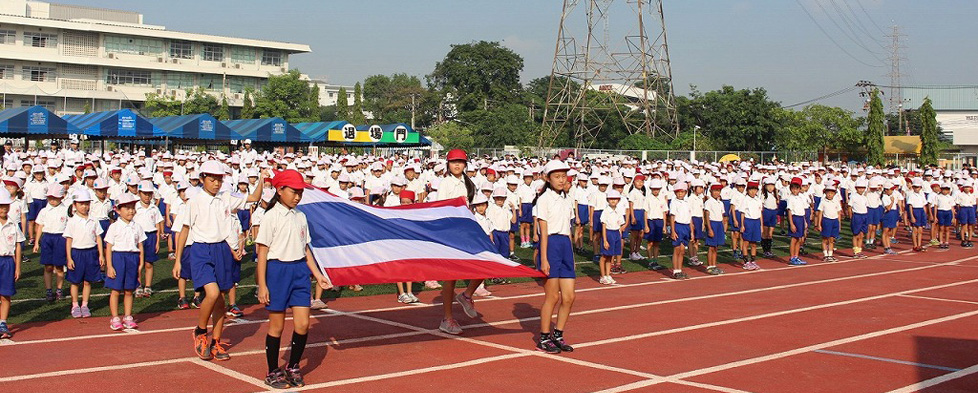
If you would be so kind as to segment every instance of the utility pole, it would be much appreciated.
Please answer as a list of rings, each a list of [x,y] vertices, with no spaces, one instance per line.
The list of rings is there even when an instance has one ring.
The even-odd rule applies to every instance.
[[[886,35],[891,41],[890,49],[891,53],[889,59],[891,63],[891,69],[888,75],[890,79],[890,85],[889,108],[890,113],[900,110],[903,102],[902,95],[902,76],[900,68],[900,63],[903,58],[899,51],[902,49],[901,38],[907,35],[900,33],[900,26],[894,25],[890,34]]]
[[[411,128],[415,130],[415,112],[416,108],[415,99],[416,95],[417,94],[413,93],[409,96],[411,96]]]

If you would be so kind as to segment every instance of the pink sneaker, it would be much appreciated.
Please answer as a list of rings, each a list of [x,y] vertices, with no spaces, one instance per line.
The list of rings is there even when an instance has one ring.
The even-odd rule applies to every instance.
[[[74,318],[79,318],[82,316],[81,312],[81,308],[78,306],[73,306],[71,310],[71,316]]]
[[[138,328],[138,326],[135,322],[132,316],[127,316],[123,319],[122,326],[126,329],[134,329]]]
[[[86,306],[81,306],[80,310],[81,316],[82,318],[86,318],[91,317],[91,313],[89,308]]]
[[[110,324],[110,329],[115,330],[113,331],[118,331],[123,329],[123,325],[119,317],[115,317],[111,319]]]

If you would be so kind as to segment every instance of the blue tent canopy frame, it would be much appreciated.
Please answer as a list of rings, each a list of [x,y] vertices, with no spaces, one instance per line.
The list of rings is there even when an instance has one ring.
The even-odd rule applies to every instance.
[[[224,142],[231,140],[236,140],[243,139],[226,125],[209,114],[200,114],[162,117],[158,118],[150,118],[149,121],[164,131],[170,139],[185,139],[210,140]]]
[[[241,139],[250,139],[254,142],[302,143],[308,143],[313,140],[307,135],[283,119],[278,117],[271,118],[232,120],[222,122],[233,131],[240,135]]]
[[[85,135],[104,138],[119,138],[119,137],[144,139],[149,138],[162,138],[167,135],[163,130],[155,125],[148,119],[129,109],[122,109],[113,111],[97,112],[79,115],[65,115],[64,119],[81,129]]]
[[[341,128],[344,126],[351,123],[344,121],[333,121],[329,122],[317,122],[297,123],[292,125],[304,134],[314,143],[319,143],[326,142],[328,139],[329,130],[343,129]]]
[[[7,109],[0,112],[0,134],[11,134],[21,136],[40,136],[44,135],[59,136],[66,136],[70,134],[78,134],[83,133],[79,128],[53,113],[49,110],[41,106],[32,106]]]

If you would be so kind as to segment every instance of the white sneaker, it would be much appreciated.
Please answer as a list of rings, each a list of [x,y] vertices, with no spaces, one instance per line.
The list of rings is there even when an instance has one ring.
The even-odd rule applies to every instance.
[[[397,301],[404,304],[408,304],[412,302],[411,300],[412,300],[410,296],[406,293],[403,293],[398,296]]]
[[[420,302],[419,298],[418,298],[413,294],[408,294],[408,295],[411,299],[410,303],[416,303]]]
[[[143,296],[143,288],[139,287],[134,291],[133,296],[138,298]]]
[[[313,310],[321,310],[327,308],[327,306],[325,302],[324,302],[320,299],[316,299],[312,301],[311,302],[310,308]]]
[[[608,284],[611,285],[617,284],[617,281],[612,278],[614,277],[608,276]]]

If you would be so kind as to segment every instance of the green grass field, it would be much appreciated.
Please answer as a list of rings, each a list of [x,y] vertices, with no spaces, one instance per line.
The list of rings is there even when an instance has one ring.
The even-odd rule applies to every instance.
[[[68,297],[70,284],[66,282],[64,288],[66,299],[54,302],[46,302],[42,268],[36,254],[28,253],[29,262],[22,265],[22,278],[16,283],[17,293],[14,297],[9,320],[11,324],[69,319],[71,305]],[[163,250],[160,254],[161,259],[155,264],[155,275],[152,287],[156,293],[150,298],[136,298],[134,304],[134,313],[161,312],[175,309],[177,301],[177,283],[170,273],[174,262],[166,259],[167,252]],[[242,269],[242,278],[237,295],[239,305],[257,304],[254,273],[256,264],[246,256]],[[396,288],[393,284],[365,285],[363,291],[357,292],[344,288],[340,291],[325,291],[324,300],[331,298],[390,294],[391,306],[396,305]],[[89,306],[94,316],[109,316],[108,299],[109,290],[100,284],[93,284],[92,295]],[[591,263],[589,256],[577,255],[577,275],[598,278],[598,264]],[[774,253],[780,257],[788,254],[787,239],[776,231]],[[626,254],[622,266],[629,271],[647,271],[647,260],[629,261]],[[851,248],[851,237],[847,223],[843,223],[837,249]],[[660,246],[661,255],[658,262],[670,268],[672,248],[667,241]],[[821,245],[817,233],[813,232],[809,236],[806,251],[820,255]],[[516,247],[517,254],[525,265],[532,266],[532,250]],[[720,250],[718,264],[735,264],[728,247]],[[705,262],[706,247],[700,246],[700,259]],[[425,290],[419,282],[414,287],[416,293]],[[522,282],[533,280],[529,278],[517,278],[509,281]],[[723,266],[726,271],[737,271],[739,267]]]

